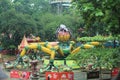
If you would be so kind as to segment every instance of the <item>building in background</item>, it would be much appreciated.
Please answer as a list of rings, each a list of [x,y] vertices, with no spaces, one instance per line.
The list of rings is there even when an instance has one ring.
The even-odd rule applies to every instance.
[[[52,7],[53,12],[58,13],[56,14],[61,14],[61,13],[66,11],[66,13],[68,9],[71,5],[71,1],[73,0],[51,0],[49,1]]]

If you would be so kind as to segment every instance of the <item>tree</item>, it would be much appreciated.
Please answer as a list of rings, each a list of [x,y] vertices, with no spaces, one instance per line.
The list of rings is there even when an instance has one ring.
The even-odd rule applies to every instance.
[[[56,29],[61,25],[59,24],[64,24],[65,25],[69,28],[71,29],[73,37],[74,36],[76,36],[77,30],[78,28],[79,30],[80,25],[80,21],[82,24],[82,19],[81,18],[76,16],[72,14],[57,15],[55,15],[51,13],[46,13],[44,14],[38,17],[40,17],[41,18],[39,23],[41,24],[42,30],[43,32],[44,30],[44,38],[47,38],[48,41],[55,41],[56,39],[55,35]]]
[[[12,8],[12,2],[11,4],[10,0],[0,0],[0,13],[4,12]]]
[[[117,35],[115,34],[120,34],[120,27],[119,29],[120,25],[120,8],[119,3],[120,5],[120,0],[73,0],[73,3],[75,3],[79,12],[83,17],[85,21],[85,25],[87,28],[88,29],[92,28],[93,31],[93,28],[92,27],[96,24],[98,25],[94,27],[98,27],[96,29],[100,28],[101,26],[104,30],[104,27],[106,31],[110,31],[112,34]]]
[[[5,35],[1,37],[2,43],[5,48],[9,48],[9,45],[14,45],[16,47],[20,44],[21,38],[22,40],[24,33],[26,36],[29,35],[31,33],[36,36],[40,36],[42,40],[43,41],[47,41],[45,40],[52,41],[56,40],[55,33],[55,32],[57,28],[60,24],[64,24],[68,27],[73,31],[73,35],[76,35],[77,30],[83,22],[81,17],[77,17],[80,16],[72,12],[73,10],[74,12],[74,8],[70,10],[72,10],[72,11],[66,14],[67,13],[64,13],[60,15],[56,15],[50,12],[51,10],[50,3],[49,5],[49,0],[0,0],[0,28],[1,26],[0,33]]]
[[[32,15],[32,14],[41,13],[49,12],[50,11],[50,7],[49,2],[48,0],[14,0],[13,2],[15,6],[16,11],[29,14]]]
[[[0,25],[1,27],[0,32],[3,33],[4,33],[4,35],[2,41],[4,47],[6,48],[10,47],[7,45],[11,45],[18,46],[19,42],[20,44],[21,39],[25,33],[27,35],[31,33],[35,33],[37,29],[36,30],[36,25],[34,21],[31,17],[31,16],[26,14],[18,13],[13,9],[11,9],[5,12],[2,12],[0,15]]]

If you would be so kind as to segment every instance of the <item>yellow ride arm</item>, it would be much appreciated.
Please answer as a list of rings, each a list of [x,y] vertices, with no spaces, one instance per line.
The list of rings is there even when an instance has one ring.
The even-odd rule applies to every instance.
[[[90,44],[96,46],[100,45],[100,42],[90,42]]]
[[[42,46],[39,44],[31,44],[33,45],[29,45],[24,48],[20,54],[20,55],[22,58],[25,54],[28,48],[29,49],[37,49],[46,53],[49,54],[51,59],[54,59],[55,55],[55,50],[47,48],[47,47]],[[56,49],[57,49],[57,48],[56,47]]]
[[[80,51],[80,47],[78,47],[74,49],[71,53],[72,54],[76,53]]]

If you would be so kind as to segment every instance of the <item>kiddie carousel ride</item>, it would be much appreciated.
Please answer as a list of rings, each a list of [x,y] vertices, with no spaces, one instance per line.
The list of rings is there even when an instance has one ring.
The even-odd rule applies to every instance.
[[[23,47],[22,51],[20,53],[19,57],[18,57],[16,62],[15,67],[20,64],[23,66],[24,65],[23,60],[23,58],[28,51],[31,50],[38,50],[45,53],[49,54],[50,56],[49,62],[47,66],[45,67],[44,67],[43,71],[51,70],[53,67],[57,69],[57,68],[54,63],[54,61],[56,57],[61,59],[64,60],[64,65],[66,65],[66,59],[65,59],[68,55],[76,53],[81,49],[79,48],[92,48],[95,46],[87,44],[76,47],[74,46],[75,42],[74,41],[70,41],[70,39],[72,35],[70,31],[65,25],[61,24],[60,26],[56,31],[56,35],[58,39],[58,42],[54,42],[54,45],[53,42],[39,42],[27,44],[27,45]],[[36,54],[35,52],[34,54]]]

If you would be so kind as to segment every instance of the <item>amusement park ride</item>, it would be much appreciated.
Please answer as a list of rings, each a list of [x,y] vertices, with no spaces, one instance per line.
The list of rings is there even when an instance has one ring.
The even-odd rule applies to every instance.
[[[57,39],[58,37],[59,42],[39,42],[27,44],[26,42],[26,46],[23,47],[22,45],[22,49],[23,48],[20,54],[20,55],[17,60],[18,63],[16,64],[22,63],[23,59],[22,61],[22,57],[28,52],[26,51],[33,50],[37,50],[41,51],[50,55],[49,66],[50,67],[46,68],[50,70],[52,67],[56,67],[54,65],[54,61],[55,57],[58,57],[65,60],[65,59],[69,54],[73,54],[77,53],[80,49],[82,47],[87,48],[91,48],[95,47],[92,45],[88,45],[88,44],[80,46],[76,48],[74,46],[75,42],[74,41],[70,41],[70,39],[72,35],[70,31],[66,26],[62,24],[57,30],[56,33]],[[92,43],[94,44],[94,43],[98,45],[100,44],[97,42]],[[39,38],[38,39],[39,41]]]
[[[43,53],[41,54],[48,54],[50,57],[49,62],[47,66],[43,68],[41,72],[46,71],[52,71],[50,70],[54,68],[58,69],[57,65],[56,67],[54,62],[56,57],[57,58],[64,60],[64,68],[66,64],[67,65],[66,62],[66,57],[71,54],[76,54],[79,50],[80,52],[80,48],[92,48],[97,45],[99,45],[99,42],[94,42],[91,44],[84,44],[80,46],[76,47],[74,46],[75,42],[74,41],[70,41],[70,39],[72,36],[71,32],[70,31],[65,25],[61,24],[59,28],[56,30],[56,34],[58,41],[59,42],[44,42],[40,41],[40,38],[38,37],[33,38],[35,39],[26,39],[25,35],[20,45],[19,46],[20,53],[16,61],[15,62],[14,67],[18,67],[18,65],[22,65],[21,69],[22,68],[24,68],[22,67],[26,65],[24,64],[28,64],[28,63],[24,63],[24,59],[23,57],[29,53],[31,51],[33,51],[33,54],[31,55],[36,55],[34,56],[38,57],[37,52],[39,52],[39,51]],[[32,57],[32,59],[29,63],[31,63],[31,65],[33,68],[33,70],[36,70],[36,66],[38,62],[33,60],[37,60],[35,59],[34,59]],[[67,66],[68,68],[69,66],[69,65]]]
[[[95,42],[84,43],[83,43],[79,45],[75,45],[77,44],[73,41],[71,41],[72,34],[69,28],[68,29],[65,25],[61,24],[56,31],[56,36],[58,41],[52,42],[44,42],[40,40],[40,37],[36,37],[31,34],[31,37],[27,38],[24,35],[22,42],[21,40],[21,44],[18,46],[19,52],[19,53],[16,60],[12,62],[9,61],[4,64],[5,65],[5,69],[12,69],[10,73],[11,75],[11,76],[19,78],[20,77],[23,72],[24,74],[26,70],[27,77],[26,75],[27,79],[29,76],[29,80],[38,80],[40,75],[40,73],[51,72],[69,72],[76,68],[75,65],[79,66],[77,68],[81,68],[80,67],[74,60],[68,60],[67,57],[71,54],[77,54],[80,50],[81,49],[87,49],[94,48],[96,46],[103,45],[102,43],[98,42],[96,42],[93,40],[91,40]],[[120,46],[119,43],[117,43],[114,45],[113,44],[113,42],[105,42],[104,46],[101,47],[109,47],[113,46],[114,47],[116,44],[116,46]],[[92,65],[87,66],[91,68],[92,68]],[[72,79],[65,79],[68,80],[74,80]],[[47,59],[45,58],[46,56],[48,57]],[[16,76],[16,72],[18,74],[17,76]],[[110,43],[109,45],[106,43]],[[21,69],[20,70],[20,71],[17,70]],[[21,75],[19,77],[19,74]],[[67,62],[69,61],[70,63]],[[71,65],[72,63],[72,67]],[[39,69],[38,67],[39,65]]]

